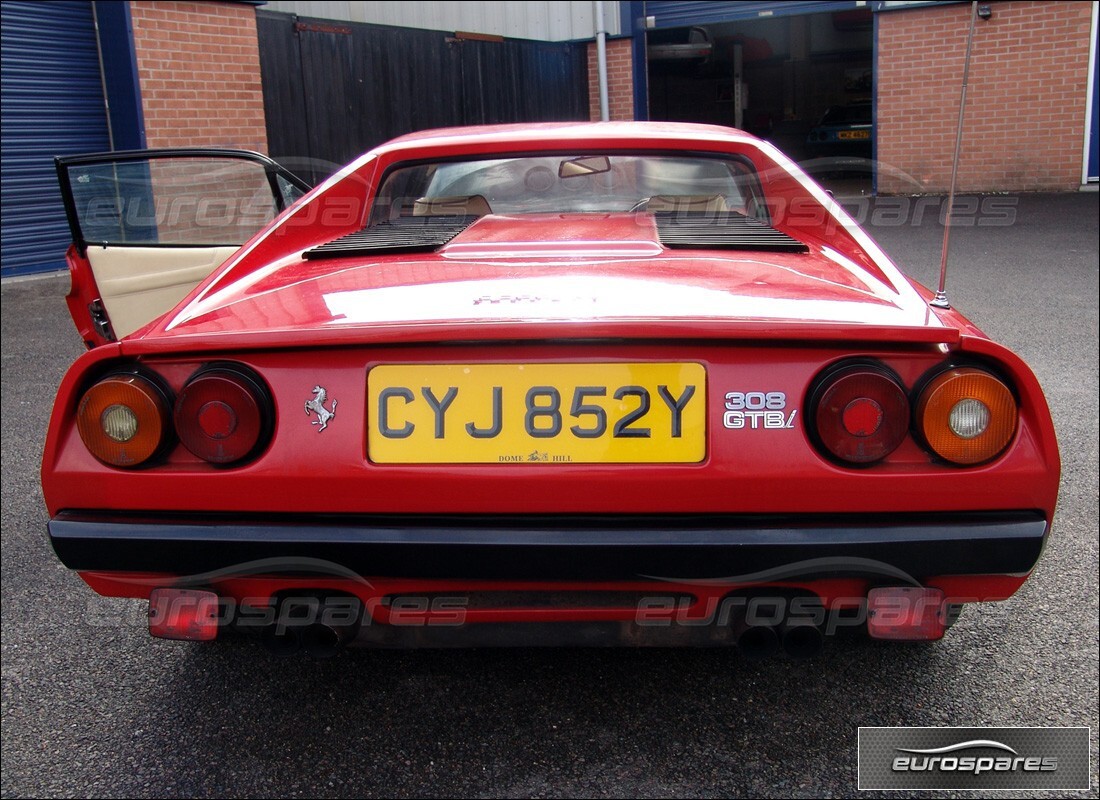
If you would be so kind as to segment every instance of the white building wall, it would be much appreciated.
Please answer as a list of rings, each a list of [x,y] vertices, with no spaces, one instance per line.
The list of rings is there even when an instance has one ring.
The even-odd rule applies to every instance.
[[[459,31],[547,41],[590,39],[595,36],[595,3],[591,0],[540,0],[529,2],[508,2],[496,0],[407,0],[403,2],[344,0],[270,0],[263,9],[309,17],[445,31]],[[605,24],[609,35],[620,34],[619,2],[604,1]]]

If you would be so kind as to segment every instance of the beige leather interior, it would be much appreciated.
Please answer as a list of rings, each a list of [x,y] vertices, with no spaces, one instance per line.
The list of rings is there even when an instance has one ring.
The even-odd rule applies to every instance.
[[[464,196],[421,198],[414,201],[413,216],[484,216],[492,213],[489,203],[483,196],[479,195]]]
[[[233,246],[173,248],[169,247],[112,247],[88,246],[87,257],[104,306],[116,336],[122,338],[174,307],[201,281],[239,248]]]
[[[703,195],[655,195],[650,197],[645,205],[644,210],[651,212],[698,212],[717,213],[724,212],[729,210],[724,198],[720,195],[707,196]]]

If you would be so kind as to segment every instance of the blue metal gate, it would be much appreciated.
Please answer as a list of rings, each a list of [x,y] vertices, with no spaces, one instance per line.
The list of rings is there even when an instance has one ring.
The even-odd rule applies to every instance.
[[[0,106],[2,110],[0,180],[0,271],[4,277],[64,268],[64,251],[70,238],[53,165],[53,156],[111,149],[91,2],[5,2],[1,2]]]

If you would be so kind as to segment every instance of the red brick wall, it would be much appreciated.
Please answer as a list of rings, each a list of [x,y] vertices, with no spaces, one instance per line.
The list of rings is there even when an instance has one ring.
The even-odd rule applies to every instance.
[[[976,21],[958,183],[959,191],[1065,191],[1080,186],[1092,3],[1011,0],[992,4],[993,18]],[[882,164],[877,185],[881,193],[946,192],[949,186],[970,3],[879,13],[876,85],[878,158]],[[913,180],[891,174],[892,168],[903,171]]]
[[[148,147],[221,146],[267,151],[267,144],[254,7],[245,4],[216,2],[168,2],[161,0],[131,0],[131,12]]]
[[[608,81],[609,120],[634,120],[633,92],[632,52],[630,39],[615,39],[606,41]],[[597,59],[597,45],[593,41],[588,47],[588,71],[591,120],[600,120],[599,81]]]

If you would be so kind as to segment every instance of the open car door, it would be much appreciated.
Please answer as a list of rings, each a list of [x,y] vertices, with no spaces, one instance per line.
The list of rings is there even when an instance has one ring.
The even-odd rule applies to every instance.
[[[127,336],[176,306],[187,294],[258,231],[310,189],[306,183],[266,156],[250,151],[192,148],[116,152],[56,158],[56,167],[74,242],[66,255],[73,283],[67,300],[75,325],[89,348]]]

